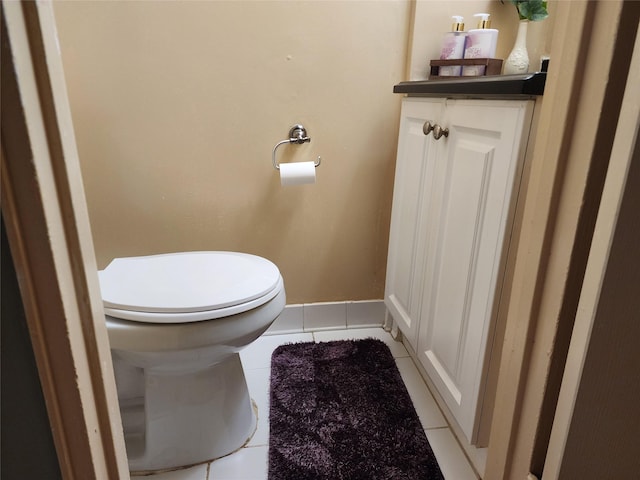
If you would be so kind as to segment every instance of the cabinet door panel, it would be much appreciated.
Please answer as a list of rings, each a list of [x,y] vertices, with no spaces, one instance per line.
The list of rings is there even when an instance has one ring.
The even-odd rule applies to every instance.
[[[438,244],[439,249],[436,256],[435,275],[432,279],[430,297],[434,299],[431,303],[432,355],[436,356],[445,370],[441,375],[448,375],[453,383],[458,383],[460,376],[461,346],[464,340],[459,333],[467,331],[469,315],[469,299],[473,293],[474,284],[473,280],[474,266],[478,252],[478,234],[486,201],[489,180],[488,177],[491,170],[492,151],[485,152],[480,149],[459,148],[457,154],[450,160],[445,181],[446,188]]]
[[[519,174],[522,130],[530,115],[526,102],[453,101],[444,110],[444,119],[438,123],[449,128],[446,151],[437,161],[446,163],[439,170],[441,199],[432,207],[440,212],[431,216],[433,222],[430,227],[436,238],[425,262],[425,278],[417,353],[419,359],[471,443],[475,441],[478,396],[482,386],[483,362],[493,311],[495,292],[502,275],[502,256],[505,233],[510,225],[513,186]]]
[[[442,101],[426,101],[422,99],[408,99],[403,102],[394,186],[394,190],[385,293],[385,303],[404,335],[415,350],[417,343],[417,332],[421,303],[424,253],[423,249],[422,214],[422,204],[432,189],[428,186],[433,179],[434,143],[431,136],[425,136],[423,132],[424,121],[434,122],[441,112]]]

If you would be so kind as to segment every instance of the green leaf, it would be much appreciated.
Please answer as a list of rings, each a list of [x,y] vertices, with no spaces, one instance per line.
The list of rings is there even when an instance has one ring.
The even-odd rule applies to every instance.
[[[511,0],[511,3],[516,6],[521,20],[538,21],[542,20],[548,17],[547,4],[547,0]]]

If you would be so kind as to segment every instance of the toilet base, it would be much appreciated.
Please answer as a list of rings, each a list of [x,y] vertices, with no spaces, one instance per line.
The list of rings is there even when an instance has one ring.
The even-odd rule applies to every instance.
[[[129,465],[131,472],[144,472],[177,468],[205,462],[228,455],[243,446],[255,432],[256,420],[239,355],[235,352],[226,360],[206,369],[190,373],[175,374],[155,371],[148,369],[144,371],[145,389],[143,402],[121,403],[121,407]]]

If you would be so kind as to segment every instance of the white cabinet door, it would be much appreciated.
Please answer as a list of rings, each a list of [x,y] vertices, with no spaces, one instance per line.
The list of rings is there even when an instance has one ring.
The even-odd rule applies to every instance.
[[[404,99],[402,108],[394,188],[385,291],[385,304],[406,338],[415,350],[417,343],[417,336],[423,284],[424,246],[425,227],[423,205],[431,202],[430,196],[433,190],[434,172],[438,144],[434,142],[432,135],[424,135],[423,128],[426,121],[434,123],[442,116],[443,99]]]
[[[427,235],[424,245],[426,251],[420,322],[416,354],[472,445],[476,442],[478,401],[483,381],[483,363],[493,314],[495,294],[502,278],[506,234],[511,225],[514,186],[519,180],[532,110],[532,101],[455,100],[448,101],[437,123],[449,129],[448,137],[439,139],[438,145],[444,145],[434,163],[435,178],[430,204],[422,206]]]

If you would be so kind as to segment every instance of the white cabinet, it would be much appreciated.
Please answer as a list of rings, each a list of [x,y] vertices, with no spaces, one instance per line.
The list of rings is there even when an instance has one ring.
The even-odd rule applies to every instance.
[[[483,388],[484,359],[495,313],[495,299],[502,280],[505,254],[533,108],[532,100],[461,100],[418,98],[409,97],[403,100],[394,191],[385,297],[387,307],[470,443],[475,444],[478,424],[479,398]],[[441,130],[448,129],[448,135],[435,140],[433,131],[426,135],[425,122]]]
[[[385,304],[415,351],[418,335],[418,326],[422,301],[422,293],[424,274],[423,263],[426,251],[426,215],[428,205],[433,202],[430,198],[433,194],[435,179],[434,175],[437,145],[430,136],[423,134],[423,125],[428,121],[432,123],[441,118],[444,101],[427,101],[407,99],[403,101],[395,178],[385,292]]]

